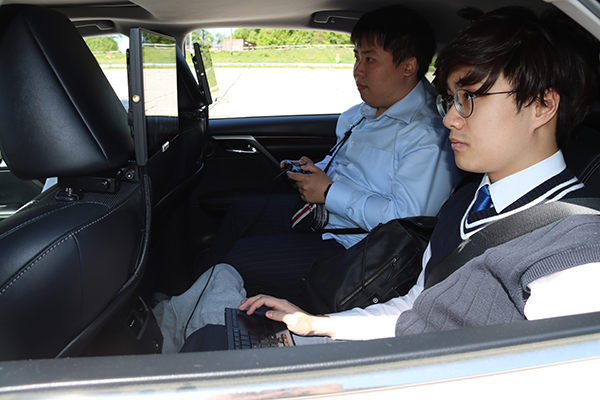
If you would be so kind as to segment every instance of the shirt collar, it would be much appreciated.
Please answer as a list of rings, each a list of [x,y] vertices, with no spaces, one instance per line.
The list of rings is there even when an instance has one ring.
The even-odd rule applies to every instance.
[[[499,213],[511,204],[551,177],[559,174],[567,167],[561,149],[551,156],[534,165],[491,184],[487,173],[483,178],[479,186],[488,185],[492,202],[497,213]]]
[[[381,118],[384,116],[400,120],[406,123],[409,123],[416,111],[422,107],[428,100],[428,90],[427,86],[431,87],[431,85],[424,77],[413,89],[410,93],[387,109],[384,113],[383,113],[377,118]],[[376,114],[377,109],[363,102],[360,108],[361,114],[370,119],[374,119]]]

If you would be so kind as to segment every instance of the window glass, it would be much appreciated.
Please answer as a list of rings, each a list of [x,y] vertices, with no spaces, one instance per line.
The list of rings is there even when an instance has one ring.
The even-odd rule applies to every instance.
[[[185,40],[185,52],[190,68],[194,70],[192,59],[194,43],[199,43],[203,50],[213,103],[210,106],[210,118],[217,118],[290,115],[337,114],[362,101],[356,88],[352,72],[354,60],[353,49],[348,35],[338,33],[263,29],[226,29],[193,31]],[[125,108],[128,104],[128,91],[126,51],[129,46],[129,38],[123,35],[84,38]]]
[[[186,39],[186,53],[192,69],[193,43],[197,42],[209,50],[217,85],[211,85],[213,103],[210,107],[210,118],[341,113],[353,105],[361,102],[352,74],[354,57],[349,35],[325,32],[261,29],[227,29],[193,31]]]
[[[128,106],[128,84],[127,67],[126,52],[129,46],[129,38],[124,35],[112,35],[108,36],[104,36],[84,38],[89,47],[125,108]]]

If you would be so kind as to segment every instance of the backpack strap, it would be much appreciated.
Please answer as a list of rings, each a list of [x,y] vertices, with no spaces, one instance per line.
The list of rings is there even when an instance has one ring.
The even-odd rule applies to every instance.
[[[325,174],[328,171],[334,159],[338,152],[341,148],[347,141],[352,133],[355,127],[359,125],[366,117],[363,116],[356,124],[350,126],[350,127],[344,134],[343,138],[331,149],[330,153],[332,156],[329,161],[324,170]],[[365,229],[359,228],[340,228],[338,229],[322,229],[317,231],[320,233],[345,234],[354,234],[369,233]]]
[[[366,117],[363,116],[356,124],[350,126],[350,127],[344,134],[344,135],[340,141],[330,150],[329,154],[331,154],[331,157],[329,161],[323,171],[327,173],[330,167],[333,160],[341,148],[346,142],[349,138],[353,131],[355,127],[359,125]]]

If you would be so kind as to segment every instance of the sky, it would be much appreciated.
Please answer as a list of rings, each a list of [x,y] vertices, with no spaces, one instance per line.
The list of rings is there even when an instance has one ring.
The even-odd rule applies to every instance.
[[[213,36],[213,37],[216,36],[217,33],[221,33],[223,35],[228,37],[231,35],[231,31],[230,28],[222,28],[218,29],[207,29],[206,31],[210,32]],[[233,32],[234,31],[238,28],[233,28]]]

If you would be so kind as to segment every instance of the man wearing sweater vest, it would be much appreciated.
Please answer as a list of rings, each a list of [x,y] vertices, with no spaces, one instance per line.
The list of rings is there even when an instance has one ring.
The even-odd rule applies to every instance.
[[[583,119],[595,95],[598,54],[584,54],[593,48],[571,28],[554,18],[541,19],[523,8],[505,8],[484,15],[455,37],[438,55],[435,85],[438,90],[438,108],[450,133],[456,163],[463,170],[484,174],[482,181],[461,188],[445,205],[423,260],[424,269],[417,284],[408,295],[383,304],[325,316],[311,316],[285,301],[259,295],[242,302],[239,308],[251,313],[262,304],[273,308],[266,316],[287,323],[290,330],[299,335],[351,340],[377,338],[554,317],[600,310],[600,299],[594,287],[600,276],[600,217],[596,215],[578,215],[566,218],[487,251],[464,265],[444,280],[423,292],[426,276],[460,243],[487,225],[521,210],[549,201],[589,196],[583,185],[566,166],[561,149],[568,141],[573,130]],[[312,343],[324,339],[298,337],[297,343]],[[487,198],[481,207],[477,197]]]
[[[473,258],[443,280],[424,289],[430,272],[464,240],[490,224],[525,209],[556,200],[589,196],[584,186],[566,166],[561,149],[568,141],[574,128],[583,120],[595,96],[598,55],[584,33],[556,17],[541,19],[526,9],[511,6],[485,14],[451,40],[438,56],[435,84],[438,91],[437,106],[448,129],[456,163],[461,169],[483,175],[482,179],[460,189],[442,208],[438,223],[423,257],[423,270],[416,284],[407,295],[365,308],[322,316],[310,315],[288,301],[261,295],[242,300],[239,309],[251,314],[260,306],[269,306],[266,317],[287,323],[297,345],[320,343],[338,340],[363,340],[531,320],[600,311],[600,298],[597,294],[597,283],[600,279],[600,215],[573,215],[492,248]],[[189,337],[182,351],[203,350],[208,342],[216,343],[215,324],[197,331]],[[234,269],[221,263],[219,270]]]

